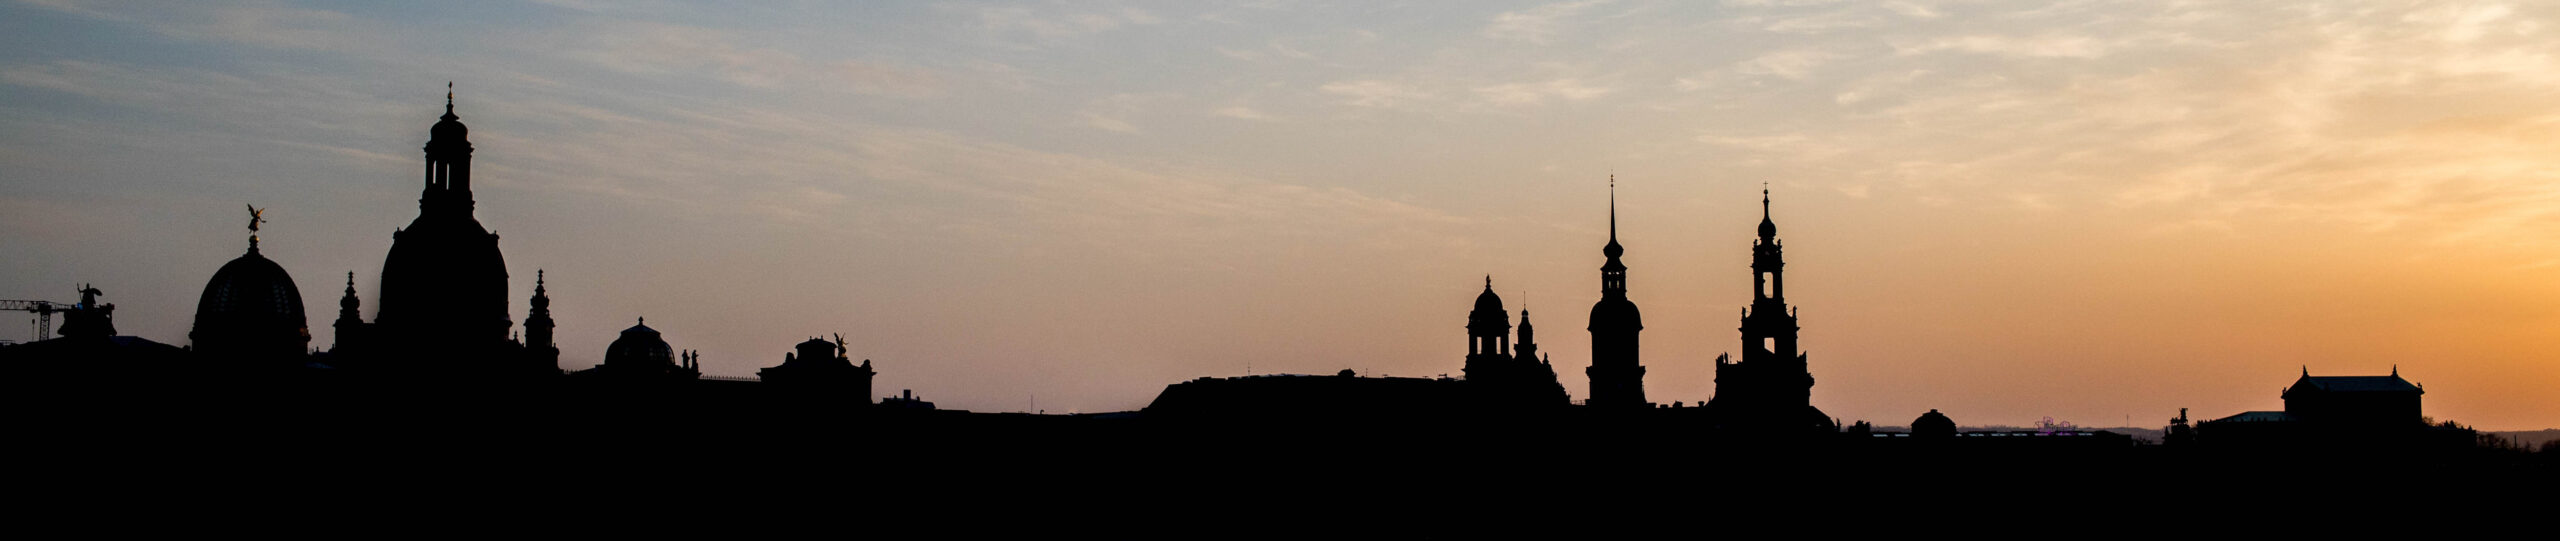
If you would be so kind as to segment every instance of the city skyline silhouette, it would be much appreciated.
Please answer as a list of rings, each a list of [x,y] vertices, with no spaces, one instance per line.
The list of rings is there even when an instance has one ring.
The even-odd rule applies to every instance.
[[[396,53],[328,41],[386,15],[283,20],[309,32],[255,36],[185,31],[185,20],[16,5],[9,12],[139,44],[94,53],[35,46],[0,58],[9,94],[9,245],[0,298],[71,302],[72,284],[93,283],[115,304],[118,333],[184,346],[207,279],[243,251],[237,204],[261,208],[257,252],[292,276],[317,350],[341,340],[331,322],[349,286],[364,320],[378,318],[392,232],[418,213],[416,155],[448,79],[474,139],[476,215],[499,240],[510,339],[523,332],[540,269],[564,371],[593,367],[640,317],[707,377],[752,378],[805,340],[842,334],[849,359],[879,363],[872,400],[911,390],[951,410],[1101,413],[1139,410],[1177,381],[1274,373],[1430,378],[1462,372],[1461,315],[1489,273],[1511,319],[1534,310],[1541,356],[1572,400],[1592,399],[1589,321],[1602,243],[1623,240],[1629,297],[1643,308],[1642,402],[1693,405],[1716,398],[1716,357],[1743,354],[1732,311],[1752,304],[1751,251],[1764,182],[1784,236],[1812,374],[1811,403],[1838,420],[1897,427],[1935,409],[1968,426],[2025,426],[2049,417],[2088,427],[2157,427],[2183,407],[2202,419],[2273,408],[2293,375],[2405,375],[2427,384],[2426,415],[2499,431],[2549,428],[2560,413],[2548,343],[2530,340],[2553,321],[2549,246],[2530,239],[2551,214],[2480,202],[2529,197],[2546,178],[2522,154],[2392,154],[2407,183],[2260,175],[2181,186],[2200,173],[2171,166],[2091,190],[2068,182],[2122,165],[2074,153],[2143,150],[2081,141],[2006,155],[1987,133],[1972,147],[1876,151],[1920,132],[1854,142],[1859,100],[1795,113],[1831,124],[1700,122],[1685,127],[1629,122],[1647,104],[1691,91],[1752,96],[1730,81],[1553,76],[1523,83],[1394,81],[1396,63],[1374,61],[1244,103],[1223,103],[1195,85],[1162,97],[1115,78],[1032,84],[1056,115],[1008,120],[969,117],[970,103],[1013,93],[960,59],[784,46],[729,27],[694,33],[673,15],[551,12],[523,24],[639,27],[813,70],[666,58],[722,58],[720,52],[617,43],[510,64],[483,51]],[[1257,74],[1297,48],[1202,40],[1181,30],[1203,19],[1116,14],[1116,27],[1058,34],[1030,22],[975,12],[956,24],[1057,51],[1071,41],[1143,35],[1209,41],[1200,53]],[[1792,69],[1770,50],[1699,66],[1775,84],[1849,83],[1918,66],[1863,66],[1854,48]],[[1425,43],[1542,47],[1590,41],[1600,13],[1518,10],[1486,14],[1539,13],[1563,26],[1520,35],[1500,24]],[[1532,152],[1538,137],[1455,136],[1445,143],[1393,140],[1561,123],[1576,137],[1631,123],[1647,136],[1679,135],[1683,150],[1617,137]],[[2382,111],[2335,111],[2394,133],[2419,133],[2468,119],[2531,116],[2535,108],[2489,98],[2464,111],[2411,120]],[[2046,63],[2102,53],[1992,60],[1963,72],[1987,77],[2114,72]],[[260,63],[297,54],[330,58],[306,81]],[[2032,185],[1980,180],[2039,164],[2073,165]],[[147,55],[205,45],[240,55],[192,64]],[[1826,171],[1822,146],[1852,144],[1874,158]],[[2340,192],[2418,194],[2398,203],[2337,203]],[[2251,160],[2198,155],[2187,167],[2240,172]],[[859,104],[830,108],[791,89],[818,89]],[[401,77],[362,81],[381,59],[406,66]],[[1201,119],[1158,119],[1159,104],[1187,107]],[[2032,133],[2041,125],[2005,116],[1989,127]],[[580,66],[549,82],[524,76],[547,66]],[[2347,146],[2376,139],[2315,129]],[[2469,172],[2428,178],[2427,163]],[[2347,160],[2266,167],[2343,168]],[[2130,134],[2177,140],[2168,128]],[[166,124],[165,136],[127,123]]]

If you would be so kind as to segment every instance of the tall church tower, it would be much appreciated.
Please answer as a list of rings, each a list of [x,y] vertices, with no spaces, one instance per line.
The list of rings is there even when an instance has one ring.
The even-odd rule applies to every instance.
[[[1783,431],[1803,429],[1833,428],[1833,422],[1810,404],[1810,389],[1815,382],[1808,369],[1806,355],[1797,348],[1798,320],[1784,301],[1782,246],[1776,237],[1777,229],[1770,216],[1768,191],[1764,188],[1764,217],[1758,226],[1758,237],[1753,246],[1754,300],[1744,311],[1740,329],[1743,339],[1742,360],[1738,364],[1721,357],[1717,364],[1717,393],[1710,405],[1715,410],[1720,424],[1738,428]]]
[[[513,324],[508,313],[507,275],[497,236],[487,231],[474,217],[470,167],[473,147],[467,140],[467,128],[458,120],[449,91],[446,112],[433,127],[425,151],[424,180],[419,216],[406,228],[394,232],[394,243],[384,264],[373,334],[384,370],[466,376],[518,371],[522,364],[508,333]]]
[[[1470,380],[1493,381],[1502,379],[1509,364],[1514,359],[1510,346],[1510,325],[1507,314],[1498,295],[1491,288],[1489,275],[1487,275],[1485,289],[1476,299],[1469,315],[1467,328],[1470,344],[1463,371]]]
[[[1617,239],[1614,200],[1614,180],[1612,176],[1610,191],[1610,239],[1602,251],[1607,260],[1601,268],[1601,298],[1590,311],[1588,331],[1592,334],[1592,365],[1586,371],[1591,387],[1587,404],[1596,408],[1645,408],[1650,406],[1645,397],[1642,380],[1646,370],[1640,363],[1639,336],[1642,327],[1640,310],[1627,298],[1626,267],[1620,259],[1624,251]]]
[[[368,331],[368,324],[363,321],[360,315],[361,302],[355,289],[354,274],[351,270],[347,275],[347,283],[340,302],[341,309],[338,319],[334,322],[335,334],[335,341],[330,351],[331,355],[336,358],[333,362],[346,363],[348,359],[357,356],[362,352],[365,335]]]
[[[524,344],[528,362],[537,365],[547,365],[557,372],[559,351],[554,340],[555,325],[548,309],[550,303],[544,283],[543,271],[538,269],[536,287],[529,302],[531,310],[525,323]]]

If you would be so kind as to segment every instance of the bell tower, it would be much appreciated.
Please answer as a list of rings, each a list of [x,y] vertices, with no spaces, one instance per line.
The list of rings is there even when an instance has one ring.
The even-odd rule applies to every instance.
[[[1798,315],[1786,304],[1784,294],[1784,266],[1782,250],[1770,212],[1769,191],[1763,187],[1763,220],[1759,223],[1753,247],[1753,302],[1743,310],[1739,329],[1743,339],[1740,363],[1732,362],[1729,356],[1719,358],[1716,365],[1716,394],[1709,405],[1721,425],[1745,430],[1776,432],[1837,429],[1834,422],[1810,404],[1810,391],[1815,379],[1810,375],[1805,354],[1798,349]]]
[[[1602,251],[1606,260],[1601,269],[1601,299],[1592,307],[1588,330],[1592,336],[1592,365],[1586,371],[1591,386],[1588,404],[1596,408],[1649,408],[1641,380],[1647,370],[1640,364],[1639,337],[1642,326],[1640,310],[1627,297],[1627,267],[1620,261],[1625,249],[1618,243],[1614,199],[1614,175],[1610,188],[1610,239]]]

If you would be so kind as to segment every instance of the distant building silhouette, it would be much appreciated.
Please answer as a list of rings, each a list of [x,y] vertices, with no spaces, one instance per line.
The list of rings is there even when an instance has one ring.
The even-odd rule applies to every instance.
[[[526,320],[522,344],[528,365],[558,367],[559,350],[554,337],[555,326],[549,310],[550,302],[545,285],[545,272],[538,269],[534,292],[529,301],[530,311]]]
[[[104,291],[85,284],[78,288],[79,301],[54,311],[64,316],[64,322],[57,329],[58,337],[0,347],[0,368],[5,368],[12,381],[32,382],[41,385],[65,384],[116,385],[134,381],[177,380],[198,373],[194,357],[189,350],[139,337],[118,335],[112,319],[116,304],[98,302]]]
[[[1798,350],[1798,321],[1784,301],[1784,264],[1776,227],[1770,216],[1768,192],[1764,189],[1764,217],[1758,226],[1758,238],[1753,244],[1754,301],[1743,313],[1740,329],[1744,343],[1741,362],[1731,362],[1729,357],[1719,357],[1716,367],[1716,394],[1708,404],[1717,425],[1732,429],[1763,432],[1836,431],[1836,422],[1810,404],[1810,389],[1814,384],[1805,355]]]
[[[1930,437],[1935,438],[1952,437],[1956,434],[1957,428],[1956,424],[1947,416],[1935,409],[1931,409],[1913,421],[1910,426],[1910,432],[1915,437]]]
[[[1149,417],[1188,422],[1291,421],[1334,423],[1353,423],[1443,420],[1480,411],[1473,387],[1476,381],[1445,378],[1359,377],[1349,369],[1334,375],[1267,374],[1224,378],[1204,377],[1167,386],[1143,411]]]
[[[1602,251],[1606,259],[1601,269],[1601,298],[1590,311],[1587,328],[1592,338],[1591,365],[1586,371],[1590,384],[1590,393],[1586,404],[1595,408],[1638,409],[1651,407],[1644,393],[1643,380],[1646,370],[1640,361],[1639,335],[1643,327],[1640,310],[1627,298],[1627,268],[1620,259],[1625,249],[1618,243],[1614,199],[1614,178],[1612,178],[1609,217],[1610,238]]]
[[[603,362],[592,368],[570,374],[575,378],[621,383],[659,383],[684,382],[700,379],[699,367],[693,365],[691,353],[687,351],[680,365],[676,350],[665,340],[660,332],[645,325],[645,319],[641,319],[637,324],[621,332],[618,338],[608,345]]]
[[[1493,290],[1488,275],[1485,289],[1477,296],[1467,324],[1470,347],[1462,369],[1470,388],[1488,405],[1535,407],[1545,405],[1562,406],[1570,403],[1549,363],[1514,351],[1510,335],[1511,325],[1500,298]],[[1534,352],[1533,334],[1524,309],[1520,338],[1527,351]]]
[[[370,343],[369,336],[372,327],[362,319],[360,309],[362,303],[358,296],[355,286],[354,274],[351,270],[347,275],[347,283],[339,303],[341,308],[338,317],[333,323],[335,341],[327,353],[333,363],[343,364],[348,359],[358,359],[368,356],[371,352],[365,350],[365,344]]]
[[[2395,366],[2388,376],[2311,376],[2305,366],[2302,376],[2282,393],[2287,414],[2307,423],[2347,426],[2407,426],[2423,424],[2421,401],[2424,389],[2400,377]]]
[[[872,396],[872,386],[875,373],[868,359],[856,366],[846,355],[847,350],[840,338],[834,343],[814,337],[797,345],[794,352],[786,353],[782,364],[760,370],[759,377],[764,383],[775,387],[775,391],[803,399],[814,398],[843,403],[869,404]]]
[[[2464,437],[2441,433],[2458,429],[2435,430],[2425,424],[2421,406],[2423,388],[2400,377],[2396,368],[2387,376],[2312,376],[2306,366],[2299,378],[2281,393],[2286,405],[2284,411],[2251,411],[2197,423],[2193,429],[2195,439],[2206,444],[2251,446],[2325,444],[2345,441],[2370,442],[2415,442],[2420,438],[2441,437],[2460,442]]]

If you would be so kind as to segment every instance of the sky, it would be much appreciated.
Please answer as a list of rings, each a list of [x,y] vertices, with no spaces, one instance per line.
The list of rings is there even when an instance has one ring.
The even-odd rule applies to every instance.
[[[1439,376],[1463,366],[1465,316],[1488,274],[1509,310],[1527,308],[1568,392],[1588,396],[1589,335],[1613,174],[1632,300],[1643,309],[1647,397],[1694,404],[1713,395],[1712,359],[1741,348],[1737,316],[1750,297],[1749,248],[1765,182],[1788,260],[1788,300],[1799,308],[1816,406],[1844,420],[1899,426],[1933,408],[1966,425],[2162,426],[2183,407],[2198,419],[2283,407],[2278,393],[2300,375],[2401,375],[2426,386],[2426,414],[2491,430],[2560,427],[2560,124],[2560,4],[2480,2],[1651,2],[763,2],[124,3],[43,0],[0,3],[0,299],[72,300],[74,283],[97,283],[124,333],[182,345],[204,281],[246,246],[244,203],[267,208],[261,252],[293,273],[322,349],[349,271],[369,311],[392,231],[415,217],[423,145],[450,83],[473,140],[478,219],[501,236],[519,321],[537,268],[547,273],[564,369],[590,367],[619,332],[643,317],[714,376],[750,377],[806,338],[839,334],[878,369],[877,395],[908,389],[948,409],[1103,413],[1141,408],[1167,384],[1204,376],[1287,373]]]

